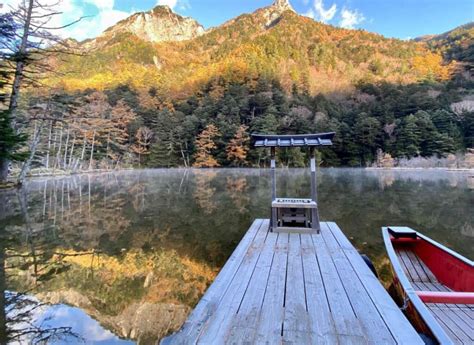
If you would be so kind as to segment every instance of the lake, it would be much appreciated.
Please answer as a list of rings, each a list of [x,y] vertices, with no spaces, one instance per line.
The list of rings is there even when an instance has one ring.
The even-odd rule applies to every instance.
[[[175,170],[131,171],[30,180],[21,192],[9,191],[0,192],[0,257],[2,270],[0,275],[2,311],[0,321],[2,342],[29,342],[107,344],[152,343],[180,327],[189,312],[201,297],[255,218],[268,218],[270,207],[270,170],[243,169],[227,170]],[[371,257],[385,283],[390,280],[389,269],[380,230],[383,225],[401,225],[410,226],[472,259],[474,251],[474,180],[473,172],[427,171],[394,171],[351,169],[320,169],[318,179],[319,200],[321,219],[336,222],[359,250]],[[305,170],[278,170],[278,197],[309,197],[309,173]]]

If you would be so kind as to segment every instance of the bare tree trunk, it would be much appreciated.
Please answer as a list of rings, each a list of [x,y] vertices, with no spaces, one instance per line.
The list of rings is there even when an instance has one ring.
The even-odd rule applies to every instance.
[[[94,129],[92,140],[91,148],[91,152],[89,164],[89,170],[93,169],[92,168],[93,156],[94,152],[95,140],[95,136],[96,132]]]
[[[58,150],[56,156],[56,161],[54,166],[54,170],[55,169],[60,167],[60,159],[62,147],[62,142],[63,132],[62,134],[63,128],[61,124],[61,127],[59,135],[59,143]]]
[[[186,154],[187,160],[187,166],[189,167],[191,166],[190,163],[189,150],[187,141],[185,141]]]
[[[185,168],[187,168],[188,167],[185,154],[184,155],[184,151],[182,145],[180,145],[181,147],[181,149],[180,149],[183,161]]]
[[[10,125],[13,130],[15,130],[16,118],[16,112],[18,104],[18,100],[20,93],[20,88],[23,77],[25,66],[26,64],[24,59],[27,51],[31,20],[34,3],[34,0],[29,0],[26,8],[25,19],[21,41],[17,55],[19,59],[16,64],[15,74],[13,80],[12,89],[10,97],[9,108],[11,119]],[[11,161],[7,158],[0,158],[0,182],[6,181],[9,173],[8,168]]]
[[[54,130],[54,136],[52,152],[51,157],[54,157],[52,156],[56,153],[57,137],[58,133],[56,127]],[[53,172],[54,173],[55,168],[55,164],[56,163],[52,164]]]
[[[108,162],[109,158],[110,140],[110,131],[107,135],[106,153],[106,158],[107,170],[109,170],[109,166]]]
[[[68,149],[70,134],[70,126],[68,125],[67,129],[67,133],[65,145],[64,152],[63,165],[63,169],[66,170],[67,166],[67,157]]]
[[[46,159],[46,165],[45,163],[46,169],[49,169],[50,152],[51,148],[51,142],[53,127],[53,121],[51,121],[51,123],[48,138],[48,143]]]
[[[83,137],[83,144],[82,151],[80,159],[81,163],[81,171],[83,168],[83,164],[85,156],[85,153],[87,141],[85,135]]]
[[[69,158],[68,167],[70,169],[71,169],[73,160],[73,156],[76,140],[76,135],[74,132],[72,145]]]
[[[26,65],[24,59],[27,51],[29,35],[33,9],[35,0],[29,0],[25,15],[25,19],[21,41],[21,43],[18,51],[18,55],[20,58],[16,65],[15,75],[12,87],[12,91],[10,97],[9,109],[11,113],[12,121],[12,127],[15,123],[15,114],[18,104],[18,100],[20,92],[20,88],[23,77],[25,66]]]
[[[30,171],[31,164],[33,160],[36,153],[36,150],[40,141],[42,129],[43,129],[45,121],[41,120],[39,125],[37,127],[35,124],[35,130],[33,139],[30,148],[30,153],[28,158],[23,164],[20,174],[18,178],[18,184],[23,184],[26,178],[27,173]]]

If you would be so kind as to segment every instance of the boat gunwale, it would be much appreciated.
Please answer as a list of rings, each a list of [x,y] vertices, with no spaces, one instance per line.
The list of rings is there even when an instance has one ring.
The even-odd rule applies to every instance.
[[[382,230],[383,238],[386,250],[388,256],[395,275],[408,299],[412,304],[414,308],[433,335],[440,344],[453,344],[452,340],[443,329],[426,305],[417,294],[401,265],[398,256],[395,251],[389,231],[389,227],[383,227]],[[426,240],[425,235],[422,240]],[[417,235],[419,235],[417,231]]]
[[[466,264],[472,266],[470,267],[474,267],[474,261],[471,260],[454,251],[449,248],[422,234],[416,231],[416,235],[421,239],[427,242],[450,255]]]

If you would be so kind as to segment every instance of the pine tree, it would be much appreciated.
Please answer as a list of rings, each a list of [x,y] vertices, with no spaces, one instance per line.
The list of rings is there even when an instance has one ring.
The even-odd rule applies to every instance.
[[[0,183],[6,182],[8,175],[9,161],[16,161],[25,159],[28,155],[17,151],[25,144],[27,139],[26,135],[18,134],[13,125],[11,113],[9,110],[2,110],[0,113]],[[0,101],[0,106],[4,106],[7,101],[8,96],[5,90],[9,83],[12,73],[7,64],[2,61],[8,59],[9,55],[6,48],[15,41],[15,35],[16,25],[11,14],[0,15]]]
[[[397,136],[397,152],[399,156],[404,156],[408,158],[414,157],[420,155],[420,131],[417,125],[415,115],[408,115],[404,120],[400,131]]]
[[[26,134],[17,134],[16,130],[11,125],[11,118],[8,110],[0,111],[0,183],[6,182],[8,175],[8,166],[10,161],[20,161],[25,159],[28,155],[26,152],[18,152],[26,142],[27,138]]]
[[[250,139],[247,131],[248,127],[242,124],[238,129],[234,137],[227,146],[226,150],[227,156],[227,160],[231,162],[235,166],[239,167],[247,164],[247,154],[249,149],[248,144]]]
[[[209,124],[199,135],[195,143],[196,148],[195,161],[193,166],[199,168],[209,168],[221,166],[213,156],[212,152],[217,147],[214,141],[215,138],[220,136],[219,130],[213,124]]]

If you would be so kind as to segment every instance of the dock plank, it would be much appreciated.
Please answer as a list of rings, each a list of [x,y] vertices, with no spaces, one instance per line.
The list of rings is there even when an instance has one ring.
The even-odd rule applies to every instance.
[[[283,338],[284,343],[299,344],[308,344],[312,343],[311,337],[312,327],[306,305],[306,294],[304,284],[304,277],[301,250],[301,242],[299,234],[290,233],[289,238],[289,250],[287,267],[286,288],[284,311]]]
[[[264,223],[264,219],[256,219],[251,226],[225,264],[211,285],[192,312],[179,332],[172,336],[172,338],[166,338],[161,342],[165,345],[172,341],[173,344],[187,344],[196,340],[200,333],[204,324],[217,308],[226,290],[226,286],[237,270],[244,259],[244,255],[254,240],[258,232]]]
[[[322,231],[323,238],[330,252],[332,258],[355,313],[364,328],[365,332],[369,337],[371,344],[395,344],[395,341],[386,323],[379,313],[379,311],[373,303],[358,276],[352,268],[350,263],[338,244],[331,231]],[[330,230],[328,227],[326,230]]]
[[[304,280],[306,295],[306,299],[308,312],[314,333],[313,338],[318,344],[335,344],[339,343],[338,336],[336,331],[332,314],[328,302],[327,296],[318,263],[313,242],[310,235],[301,235],[301,244],[303,264]]]
[[[419,337],[415,330],[406,318],[405,318],[396,304],[390,297],[387,292],[365,263],[360,255],[354,247],[350,245],[349,241],[338,226],[334,222],[323,223],[329,227],[337,242],[344,248],[343,250],[351,265],[361,281],[384,321],[390,327],[390,331],[397,342],[401,344],[421,344],[425,343]]]
[[[261,226],[248,250],[245,254],[244,259],[238,269],[228,287],[218,307],[207,321],[201,331],[201,335],[199,336],[198,343],[204,344],[219,343],[224,343],[230,327],[234,314],[236,314],[243,298],[255,269],[258,260],[262,252],[268,231],[269,221],[264,221]]]
[[[279,233],[278,237],[271,269],[263,302],[259,321],[257,323],[257,331],[255,339],[255,344],[280,344],[283,330],[284,310],[285,289],[286,281],[286,270],[288,258],[289,240],[289,234]]]
[[[334,223],[321,223],[321,234],[269,233],[269,220],[257,220],[253,224],[224,267],[179,332],[163,340],[161,344],[296,344],[423,344],[415,331],[349,241]],[[450,321],[455,322],[457,317],[454,310],[449,310]]]
[[[337,270],[334,264],[324,241],[321,235],[312,235],[313,244],[316,249],[316,255],[319,263],[322,276],[329,305],[333,316],[335,327],[339,336],[339,342],[346,344],[367,344],[366,338],[361,325],[353,310],[350,302],[343,285],[338,275]],[[321,231],[328,231],[327,228],[322,226]]]
[[[253,343],[257,332],[257,322],[261,313],[261,309],[266,290],[275,251],[275,247],[278,236],[276,233],[268,233],[262,253],[259,258],[247,289],[237,313],[233,318],[230,333],[227,338],[228,343]]]

